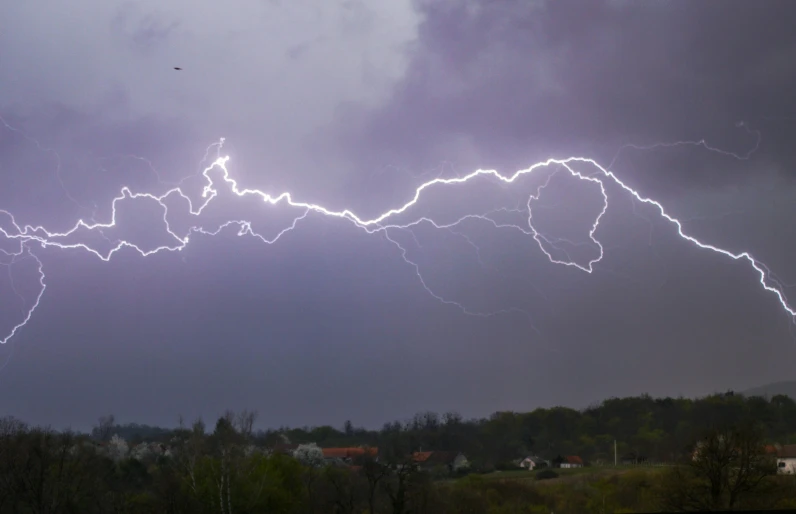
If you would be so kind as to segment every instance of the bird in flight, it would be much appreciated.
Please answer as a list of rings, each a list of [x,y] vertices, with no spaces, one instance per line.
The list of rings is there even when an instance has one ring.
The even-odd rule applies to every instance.
[[[172,69],[179,71],[183,70],[182,69],[181,67],[175,67]]]

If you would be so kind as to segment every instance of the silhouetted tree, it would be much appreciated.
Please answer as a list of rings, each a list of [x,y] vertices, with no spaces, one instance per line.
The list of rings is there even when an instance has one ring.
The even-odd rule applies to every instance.
[[[362,468],[362,473],[366,480],[367,484],[367,492],[368,510],[369,514],[375,514],[375,509],[376,495],[380,482],[388,476],[390,471],[389,467],[377,461],[370,449],[367,448],[361,462]]]
[[[92,430],[92,437],[101,442],[108,442],[111,438],[115,425],[115,416],[111,414],[100,417],[96,426]]]
[[[662,500],[665,507],[679,511],[700,510],[734,509],[742,502],[754,497],[766,477],[776,474],[775,458],[766,452],[765,440],[761,428],[750,423],[740,423],[723,428],[710,429],[696,444],[690,459],[682,465],[675,467],[669,474],[666,481],[667,486]]]

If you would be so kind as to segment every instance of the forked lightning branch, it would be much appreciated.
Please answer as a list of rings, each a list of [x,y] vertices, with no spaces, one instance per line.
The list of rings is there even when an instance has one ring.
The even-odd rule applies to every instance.
[[[735,253],[700,240],[686,233],[680,221],[669,214],[661,203],[634,190],[617,177],[614,172],[590,158],[573,156],[561,159],[550,158],[506,176],[492,169],[480,169],[463,176],[452,178],[435,178],[418,186],[409,200],[401,206],[389,209],[371,219],[363,219],[350,210],[335,211],[318,204],[299,201],[287,192],[274,196],[259,190],[242,188],[229,172],[229,157],[220,157],[201,172],[206,182],[200,201],[194,202],[178,185],[160,195],[123,189],[112,201],[110,219],[104,223],[79,220],[66,232],[53,232],[42,226],[20,224],[11,212],[0,210],[11,222],[0,226],[0,235],[16,243],[16,248],[11,252],[0,250],[11,260],[31,258],[37,261],[40,285],[37,296],[22,318],[0,341],[3,345],[35,318],[35,312],[47,288],[45,270],[36,252],[43,247],[69,251],[81,251],[107,262],[122,248],[134,249],[144,258],[156,253],[181,251],[189,244],[193,234],[215,235],[230,227],[237,227],[239,235],[253,236],[268,244],[275,244],[287,232],[298,229],[308,216],[324,216],[350,223],[370,234],[382,233],[400,249],[403,259],[415,268],[422,286],[439,301],[455,305],[467,314],[482,315],[494,314],[472,312],[459,303],[445,298],[431,290],[419,272],[419,267],[407,258],[406,251],[387,234],[392,229],[407,229],[422,223],[428,223],[440,228],[451,228],[466,220],[480,220],[492,227],[516,229],[534,240],[552,264],[572,267],[577,272],[593,273],[595,265],[603,259],[603,248],[595,234],[610,204],[608,185],[613,184],[639,202],[647,204],[656,209],[661,217],[673,225],[680,237],[701,249],[719,254],[727,258],[748,263],[758,275],[760,286],[776,297],[783,310],[791,317],[796,317],[796,309],[790,305],[779,283],[773,278],[765,265],[757,260],[747,251]],[[442,224],[428,217],[411,217],[412,209],[433,190],[441,188],[455,188],[481,177],[508,184],[514,184],[522,177],[551,171],[567,171],[572,177],[596,185],[602,196],[601,210],[592,221],[588,235],[599,250],[599,255],[584,265],[574,261],[554,258],[549,249],[549,240],[537,231],[533,222],[533,206],[549,182],[549,177],[527,197],[527,224],[499,224],[485,212],[468,214],[451,223]],[[170,224],[171,214],[167,201],[172,197],[180,197],[188,207],[188,214],[197,218],[217,197],[222,187],[239,197],[256,197],[268,204],[296,210],[298,214],[285,228],[269,239],[252,230],[252,220],[232,219],[211,228],[196,224],[180,233]],[[73,242],[79,235],[88,232],[101,232],[117,225],[117,204],[124,200],[155,201],[162,209],[162,221],[172,242],[146,251],[128,240],[119,240],[103,251],[85,242]],[[696,144],[715,151],[701,141],[694,143],[684,142],[675,144]]]

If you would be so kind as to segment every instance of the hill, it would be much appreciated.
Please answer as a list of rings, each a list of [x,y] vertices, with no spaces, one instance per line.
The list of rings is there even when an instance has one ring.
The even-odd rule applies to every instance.
[[[796,400],[796,381],[781,381],[750,389],[741,393],[745,396],[760,396],[770,398],[776,395],[785,395],[795,400]]]

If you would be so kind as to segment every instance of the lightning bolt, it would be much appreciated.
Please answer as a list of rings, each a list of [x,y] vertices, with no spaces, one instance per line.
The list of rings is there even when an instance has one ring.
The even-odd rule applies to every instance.
[[[450,230],[466,221],[488,224],[495,228],[517,231],[532,239],[551,263],[572,267],[589,274],[595,272],[595,265],[603,260],[605,249],[595,235],[609,206],[609,186],[624,190],[634,201],[650,205],[675,228],[680,237],[699,248],[713,252],[733,260],[747,262],[758,274],[761,287],[776,296],[784,312],[796,318],[796,312],[785,297],[783,284],[759,261],[748,252],[735,253],[699,240],[684,231],[682,222],[669,214],[661,203],[642,195],[619,179],[612,170],[587,157],[550,158],[506,176],[493,169],[479,169],[468,174],[447,178],[438,176],[421,184],[406,203],[369,219],[363,219],[350,210],[331,210],[319,204],[297,201],[288,191],[275,196],[256,189],[243,188],[231,175],[228,167],[229,157],[220,155],[224,139],[207,148],[203,162],[207,162],[211,148],[215,148],[218,157],[201,172],[205,182],[200,201],[196,202],[181,189],[185,178],[161,195],[131,191],[127,186],[112,200],[110,220],[104,223],[92,219],[90,223],[81,218],[69,229],[63,232],[52,232],[43,227],[20,224],[9,211],[0,211],[11,223],[5,228],[0,225],[0,235],[19,244],[17,252],[2,252],[13,259],[32,258],[38,263],[40,290],[32,305],[26,309],[24,318],[0,342],[4,345],[28,323],[39,305],[46,288],[43,264],[33,251],[34,247],[85,251],[104,261],[109,261],[120,249],[129,248],[145,257],[162,252],[179,252],[187,246],[194,234],[216,235],[226,228],[237,227],[239,236],[247,235],[256,237],[266,244],[273,244],[312,214],[346,221],[369,234],[381,234],[398,248],[404,261],[413,267],[422,286],[425,290],[442,303],[455,306],[467,315],[486,316],[511,312],[528,313],[519,309],[509,309],[487,313],[475,312],[434,292],[423,277],[417,263],[408,258],[408,251],[390,234],[396,231],[409,231],[424,223],[441,230]],[[602,198],[601,207],[589,230],[590,245],[597,249],[597,255],[584,264],[571,259],[557,244],[579,245],[570,241],[545,236],[536,229],[533,222],[533,207],[554,175],[564,172],[597,188]],[[439,223],[426,215],[403,223],[398,220],[420,202],[421,198],[434,188],[456,187],[482,177],[509,185],[516,183],[520,178],[542,173],[553,170],[528,198],[524,209],[498,209],[482,214],[468,214],[450,223]],[[186,202],[188,214],[198,218],[220,193],[222,186],[238,197],[254,197],[269,205],[291,207],[300,211],[291,223],[270,239],[253,231],[250,220],[229,220],[212,229],[195,224],[180,234],[170,223],[169,199],[176,198]],[[117,226],[117,204],[124,200],[153,201],[160,207],[162,224],[171,239],[170,243],[146,250],[128,240],[111,241],[103,232]],[[69,242],[81,234],[96,232],[112,247],[104,252],[84,242]],[[528,218],[525,226],[512,223],[500,223],[490,216],[501,210],[521,213]],[[758,131],[758,145],[747,155],[739,155],[709,147],[704,141],[654,145],[654,147],[689,144],[700,146],[745,160],[758,148],[760,135]],[[554,257],[551,249],[557,249],[566,256],[566,260]],[[589,167],[590,173],[580,172],[581,167]],[[479,248],[465,236],[468,242],[480,252]],[[221,175],[219,180],[210,174]]]
[[[683,146],[701,147],[711,152],[743,161],[749,160],[759,149],[762,142],[762,134],[759,130],[750,128],[748,124],[744,121],[735,122],[735,128],[743,128],[747,134],[755,136],[755,143],[751,149],[744,154],[740,154],[715,147],[708,144],[705,139],[694,141],[678,141],[667,143],[656,143],[648,145],[626,144],[619,148],[606,169],[612,169],[616,161],[622,152],[627,149],[643,150],[643,151],[661,148],[673,148]]]
[[[9,278],[12,290],[19,299],[21,307],[23,311],[23,317],[22,321],[12,327],[11,331],[4,339],[0,340],[0,344],[4,344],[9,340],[21,329],[28,323],[39,304],[46,290],[45,275],[42,262],[30,249],[30,247],[24,239],[20,239],[19,250],[15,252],[10,252],[0,249],[0,254],[11,258],[10,262],[2,263],[8,267]],[[32,259],[37,263],[38,280],[40,287],[39,291],[31,307],[25,310],[25,300],[15,288],[13,279],[11,273],[11,266],[26,258]]]

